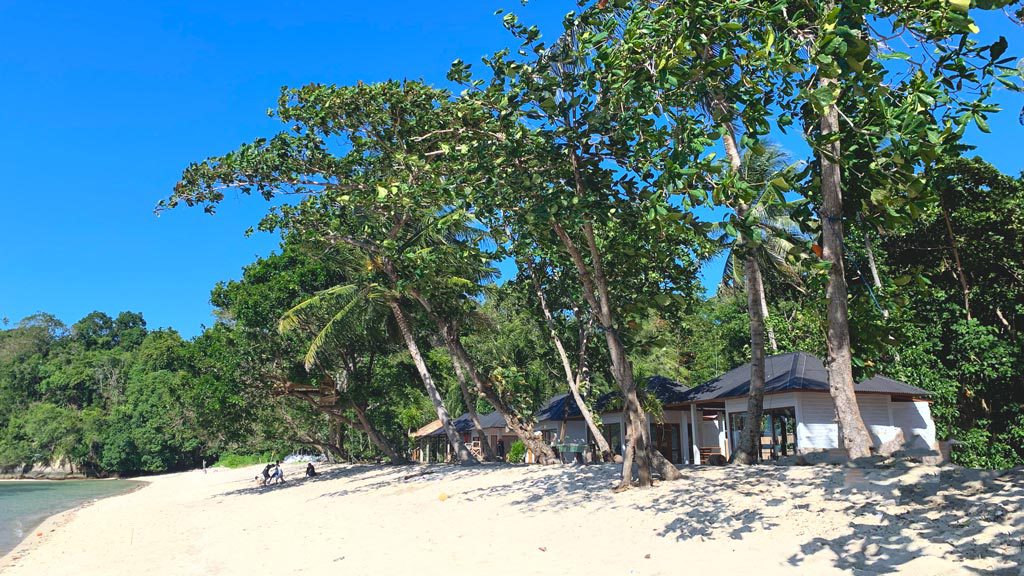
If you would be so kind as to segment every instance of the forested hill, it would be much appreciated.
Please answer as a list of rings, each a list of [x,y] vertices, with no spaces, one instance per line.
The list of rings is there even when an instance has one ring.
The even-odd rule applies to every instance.
[[[198,465],[206,455],[243,436],[254,405],[230,374],[230,362],[225,363],[223,329],[214,328],[192,341],[185,341],[173,330],[148,331],[142,315],[124,311],[115,318],[95,311],[68,327],[52,315],[41,313],[21,320],[15,327],[0,331],[0,466],[9,469],[29,463],[69,462],[80,472],[132,474],[182,469]]]

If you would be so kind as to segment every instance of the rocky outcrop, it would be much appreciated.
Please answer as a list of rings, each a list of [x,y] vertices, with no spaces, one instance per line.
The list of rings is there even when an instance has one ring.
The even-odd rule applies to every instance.
[[[83,479],[90,476],[69,461],[63,459],[57,462],[42,462],[30,464],[0,467],[0,479],[26,479],[49,480]]]

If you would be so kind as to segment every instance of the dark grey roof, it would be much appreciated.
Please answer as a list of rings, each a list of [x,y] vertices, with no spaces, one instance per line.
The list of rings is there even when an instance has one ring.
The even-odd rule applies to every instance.
[[[573,414],[579,415],[579,410],[574,400],[568,392],[551,397],[544,406],[540,408],[536,414],[536,421],[552,420],[559,421],[565,420]]]
[[[901,394],[916,396],[930,396],[932,393],[917,387],[900,382],[881,375],[877,375],[859,383],[854,387],[857,392],[872,393],[878,393]]]
[[[828,390],[827,374],[821,361],[813,355],[802,352],[769,356],[765,362],[765,394],[776,393],[792,390]],[[687,402],[696,402],[743,396],[749,393],[750,373],[750,363],[745,363],[719,377],[687,391],[683,400]]]
[[[690,390],[678,382],[662,376],[655,376],[648,379],[647,384],[647,390],[660,400],[662,404],[675,404],[683,401]]]
[[[481,426],[486,429],[491,428],[504,428],[506,423],[502,415],[496,411],[486,414],[479,414]],[[472,431],[474,427],[473,423],[467,412],[452,421],[455,428],[458,433],[466,433]],[[446,434],[442,426],[437,429],[426,436],[438,436]]]
[[[804,352],[796,352],[771,356],[765,360],[765,394],[772,394],[798,390],[805,391],[829,391],[827,373],[821,360],[811,354]],[[683,402],[698,402],[746,396],[749,392],[750,376],[750,363],[746,363],[717,378],[691,389],[684,394]],[[916,395],[929,395],[927,391],[880,376],[858,383],[855,388],[857,392],[867,392]]]
[[[580,418],[582,415],[575,401],[570,394],[560,394],[552,397],[537,413],[536,418],[538,422],[548,420],[560,421],[573,418]],[[646,383],[647,393],[652,394],[664,404],[675,404],[681,402],[688,389],[680,383],[662,376],[655,376],[648,379]],[[599,396],[594,403],[595,412],[602,413],[620,410],[620,402],[621,394],[617,391],[612,391]]]

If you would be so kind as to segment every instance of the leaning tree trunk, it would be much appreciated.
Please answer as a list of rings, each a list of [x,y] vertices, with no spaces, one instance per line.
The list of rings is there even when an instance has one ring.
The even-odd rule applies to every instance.
[[[420,304],[427,315],[435,324],[445,342],[454,362],[460,362],[475,386],[484,397],[504,418],[507,426],[537,458],[540,464],[555,463],[555,455],[551,448],[535,436],[532,424],[519,416],[517,412],[507,404],[491,381],[477,370],[475,363],[462,344],[456,327],[436,313],[432,303],[418,290],[410,287],[409,292]]]
[[[600,429],[596,426],[593,415],[582,398],[580,387],[583,368],[581,365],[579,375],[574,374],[569,357],[556,329],[553,317],[547,304],[546,298],[537,276],[535,266],[531,263],[530,268],[535,290],[547,325],[553,342],[562,364],[570,392],[598,447],[602,461],[609,461],[612,456],[611,449]],[[586,351],[586,335],[581,328],[580,337],[580,357],[584,360]],[[581,318],[576,319],[582,323]]]
[[[454,328],[446,325],[440,320],[439,328],[444,335],[447,344],[456,362],[461,362],[474,384],[487,400],[504,418],[507,426],[537,458],[539,463],[544,464],[554,463],[556,460],[553,449],[535,436],[533,426],[527,421],[521,418],[501,397],[491,381],[477,371],[475,364],[463,346]]]
[[[469,389],[461,362],[453,357],[452,361],[461,392],[467,411],[480,439],[481,450],[485,461],[496,461],[495,454],[492,449],[480,421],[478,413],[476,409],[476,399]]]
[[[762,433],[762,419],[765,382],[765,325],[763,311],[760,305],[764,291],[759,264],[751,254],[746,257],[746,288],[748,299],[748,312],[750,320],[751,350],[751,369],[746,421],[742,431],[739,445],[733,461],[739,464],[755,464],[760,458],[760,441]]]
[[[451,446],[460,464],[478,464],[477,460],[467,448],[458,434],[422,356],[406,316],[400,305],[395,301],[390,301],[389,305],[404,340],[429,396],[435,408],[436,412]]]
[[[575,244],[561,225],[552,221],[553,229],[573,261],[578,271],[584,296],[603,329],[612,362],[612,374],[620,388],[624,403],[624,433],[627,439],[623,456],[622,479],[616,490],[625,490],[631,486],[634,459],[638,468],[638,487],[645,488],[651,486],[651,468],[653,463],[664,479],[673,480],[681,477],[679,470],[664,458],[652,458],[652,450],[646,441],[642,426],[646,426],[646,417],[638,399],[635,381],[625,348],[615,328],[607,285],[591,224],[584,224],[584,232],[594,264],[593,276]]]
[[[830,390],[835,405],[840,437],[850,459],[869,456],[872,442],[860,413],[855,393],[852,369],[852,355],[849,331],[848,296],[843,257],[843,206],[840,167],[838,163],[842,148],[838,139],[838,108],[833,104],[826,109],[820,120],[821,137],[826,142],[819,154],[821,170],[822,205],[820,211],[823,241],[823,259],[831,264],[827,289],[827,340],[828,356],[826,365]],[[821,80],[821,87],[831,87],[835,81],[827,78]]]
[[[970,302],[970,289],[961,261],[957,242],[953,230],[949,212],[946,206],[944,198],[940,197],[941,209],[952,252],[954,258],[955,272],[957,279],[961,286],[962,295],[967,321],[972,320],[972,316]]]
[[[365,410],[356,404],[352,402],[351,407],[354,411],[361,426],[366,433],[373,444],[386,455],[392,464],[404,464],[408,462],[406,458],[398,453],[394,448],[373,424],[366,415]]]

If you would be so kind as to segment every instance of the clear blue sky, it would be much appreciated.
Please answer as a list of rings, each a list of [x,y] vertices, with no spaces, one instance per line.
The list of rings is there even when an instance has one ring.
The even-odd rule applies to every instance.
[[[233,149],[244,141],[276,131],[279,126],[264,115],[282,86],[313,82],[350,83],[409,77],[443,85],[449,63],[457,57],[472,62],[510,42],[493,10],[513,9],[553,34],[572,1],[535,0],[524,9],[517,0],[446,0],[442,2],[355,2],[79,3],[0,0],[0,172],[0,224],[4,233],[0,255],[0,316],[14,321],[38,311],[52,312],[69,324],[93,310],[143,312],[151,327],[172,326],[190,337],[212,321],[208,296],[215,281],[238,277],[242,266],[274,248],[277,239],[266,235],[245,238],[242,233],[264,213],[265,203],[251,197],[225,201],[214,218],[197,210],[179,209],[154,217],[153,205],[167,194],[188,162]],[[979,140],[982,154],[1006,172],[1024,169],[1024,128],[1015,121],[1023,100],[1005,94],[999,98],[1011,110],[991,123],[994,133]],[[1024,39],[1019,28],[994,20],[981,26],[1008,36],[1012,53],[1021,53]]]

